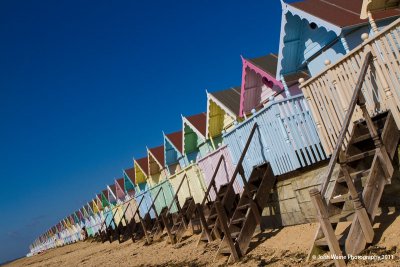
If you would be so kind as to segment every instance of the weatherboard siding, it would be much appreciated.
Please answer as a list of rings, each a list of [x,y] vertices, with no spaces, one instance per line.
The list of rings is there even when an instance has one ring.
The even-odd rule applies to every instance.
[[[206,189],[210,184],[219,160],[222,155],[224,156],[224,161],[222,161],[215,178],[216,186],[218,190],[222,184],[229,183],[235,168],[232,162],[231,156],[228,149],[225,144],[216,150],[210,153],[198,161],[197,163],[202,172],[204,178]],[[243,188],[239,180],[235,180],[233,185],[236,193],[240,193]],[[214,200],[216,195],[213,189],[210,192],[211,199]]]
[[[208,125],[208,131],[209,135],[213,138],[220,136],[223,130],[229,130],[232,126],[235,120],[235,118],[230,115],[215,102],[211,99],[209,97],[208,104],[208,115],[209,117],[207,119],[209,124]]]
[[[139,206],[139,204],[142,198],[144,198],[140,206],[139,207],[139,213],[142,218],[149,212],[151,218],[155,218],[155,214],[153,209],[150,209],[150,207],[153,201],[150,190],[149,189],[147,182],[146,184],[141,184],[141,186],[140,193],[138,193],[135,195],[135,199]]]
[[[164,180],[164,181],[151,188],[150,191],[153,199],[158,195],[158,196],[156,200],[155,201],[155,207],[158,215],[159,215],[164,207],[169,207],[173,199],[174,195],[174,191],[171,184],[168,180]],[[173,213],[177,212],[177,208],[175,203],[171,209],[172,214]],[[158,194],[159,190],[161,190],[159,194]]]
[[[174,191],[176,193],[180,183],[186,174],[188,178],[184,181],[180,190],[178,193],[178,200],[180,205],[182,206],[188,197],[192,196],[196,203],[201,203],[204,197],[205,191],[205,184],[204,179],[198,165],[194,163],[188,166],[182,170],[169,177],[170,182]]]
[[[257,122],[258,126],[243,162],[246,177],[248,178],[254,166],[267,162],[271,164],[274,174],[279,175],[293,171],[301,167],[305,167],[325,159],[325,154],[318,137],[315,125],[303,95],[299,95],[278,101],[273,101],[250,118],[240,124],[232,131],[224,135],[224,142],[228,145],[234,164],[237,164],[253,125]]]
[[[138,207],[137,206],[138,204],[134,198],[133,198],[129,200],[125,202],[124,202],[123,206],[124,208],[124,212],[126,209],[125,215],[125,219],[126,217],[127,222],[130,222],[134,217],[136,211]]]

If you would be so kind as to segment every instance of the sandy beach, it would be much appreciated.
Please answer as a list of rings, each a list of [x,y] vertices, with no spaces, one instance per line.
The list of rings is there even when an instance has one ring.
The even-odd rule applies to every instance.
[[[167,243],[166,237],[150,245],[145,245],[143,239],[133,244],[130,240],[121,244],[117,242],[101,244],[90,240],[47,251],[39,255],[15,261],[5,266],[11,267],[16,266],[56,266],[60,267],[67,266],[226,266],[227,257],[215,257],[219,242],[216,241],[210,244],[197,246],[198,235],[189,236],[189,232],[182,242],[174,246]],[[324,266],[327,262],[323,260],[306,261],[307,254],[313,240],[317,224],[305,224],[273,230],[267,230],[254,236],[249,253],[239,262],[232,265],[234,266]],[[380,261],[376,260],[358,260],[349,262],[349,266],[400,266],[400,240],[398,236],[400,232],[400,218],[397,212],[384,216],[384,222],[379,216],[373,228],[376,228],[375,244],[363,252],[363,256],[378,255],[389,255],[389,259]]]

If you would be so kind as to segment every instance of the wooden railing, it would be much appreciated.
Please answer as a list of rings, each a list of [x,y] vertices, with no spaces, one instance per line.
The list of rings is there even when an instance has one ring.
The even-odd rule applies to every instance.
[[[167,209],[166,216],[167,216],[171,213],[171,209],[172,209],[174,202],[176,205],[176,207],[179,213],[180,209],[180,204],[178,198],[178,194],[183,184],[183,183],[187,178],[187,174],[185,174],[181,181],[169,206],[168,207],[168,211]]]
[[[340,132],[339,136],[336,143],[335,148],[329,163],[328,168],[327,174],[325,180],[322,182],[320,190],[322,196],[324,196],[328,187],[329,182],[331,179],[332,174],[338,158],[344,143],[347,132],[349,126],[355,110],[357,103],[360,102],[361,97],[364,101],[364,97],[362,93],[360,93],[368,68],[372,58],[371,52],[367,52],[363,61],[362,65],[352,97]]]
[[[243,166],[243,162],[250,145],[254,135],[259,124],[255,123],[254,123],[239,160],[238,162],[227,186],[227,190],[230,190],[232,188],[238,174],[242,177],[242,181],[245,187],[247,184],[247,182],[245,178]],[[211,199],[209,195],[212,188],[214,189],[216,196],[216,201],[222,202],[224,204],[226,194],[222,200],[218,195],[218,190],[215,184],[215,178],[217,174],[219,168],[221,164],[224,159],[224,155],[221,155],[211,181],[206,192],[203,200],[201,204],[203,207],[207,200],[211,202]]]
[[[156,195],[152,201],[152,202],[150,206],[147,211],[147,214],[149,214],[151,210],[152,208],[155,213],[155,215],[158,221],[158,214],[155,207],[155,202],[157,199],[160,193],[163,189],[164,188],[160,187],[159,190],[158,190]]]
[[[215,196],[217,196],[218,190],[216,186],[215,177],[216,179],[217,174],[222,162],[223,161],[225,160],[224,155],[221,155],[215,169],[209,185],[206,191],[203,199],[201,203],[201,206],[203,206],[208,199],[209,202],[213,200],[212,199],[210,195],[211,191],[212,188],[214,191]]]
[[[307,100],[317,127],[318,133],[325,150],[328,155],[333,154],[343,127],[350,104],[362,66],[363,59],[367,53],[371,53],[372,57],[364,77],[361,90],[365,98],[367,110],[371,116],[390,109],[398,127],[400,124],[400,54],[399,50],[400,44],[400,18],[388,26],[378,34],[369,39],[367,34],[362,35],[364,42],[336,63],[332,65],[326,62],[328,66],[320,73],[300,86]],[[362,118],[362,112],[357,106],[350,120],[348,129],[344,139],[344,146],[346,146],[353,125],[352,123]]]
[[[275,175],[281,175],[295,170],[299,168],[309,166],[318,162],[326,159],[326,155],[319,139],[315,124],[303,93],[280,100],[275,100],[271,101],[262,109],[254,113],[253,116],[242,122],[229,132],[224,134],[224,143],[228,145],[231,153],[234,165],[238,163],[243,150],[245,141],[254,123],[259,125],[254,137],[256,141],[252,143],[243,162],[243,167],[247,176],[250,174],[254,166],[269,162]]]

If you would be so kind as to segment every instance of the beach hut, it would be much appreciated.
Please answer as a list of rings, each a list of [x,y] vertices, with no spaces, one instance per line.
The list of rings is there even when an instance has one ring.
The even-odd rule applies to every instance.
[[[173,200],[174,192],[170,183],[167,177],[168,173],[165,167],[164,162],[165,162],[164,155],[164,146],[160,146],[148,149],[148,156],[149,164],[148,162],[149,170],[148,169],[149,177],[149,181],[151,185],[150,191],[155,202],[156,211],[159,215],[164,207],[169,207]],[[171,211],[173,212],[177,211],[175,204],[174,207]],[[160,193],[157,191],[161,190]],[[156,195],[158,197],[155,199]]]
[[[199,158],[203,157],[214,149],[211,141],[207,140],[206,136],[207,132],[207,113],[201,113],[194,115],[186,117],[182,116],[183,146],[182,155],[184,155],[186,159],[186,165],[195,162]]]
[[[131,168],[123,170],[124,185],[124,189],[126,196],[125,195],[126,200],[127,200],[131,198],[135,195],[135,183],[136,185],[135,178],[135,171],[134,167]]]
[[[87,234],[91,237],[95,235],[94,228],[93,230],[94,223],[94,219],[93,221],[91,215],[88,211],[87,205],[85,205],[80,209],[82,214],[84,218],[84,224]]]
[[[205,191],[206,191],[206,186],[201,171],[196,163],[192,163],[180,171],[169,177],[174,192],[176,192],[181,184],[181,187],[178,193],[178,200],[180,205],[183,206],[187,198],[192,197],[196,203],[200,203],[203,200]]]
[[[111,205],[116,205],[117,203],[116,189],[115,184],[112,184],[107,186],[108,196],[108,200]]]
[[[116,193],[117,203],[122,204],[125,200],[126,196],[124,183],[124,179],[123,177],[121,178],[115,179],[115,189]]]
[[[107,185],[108,193],[108,199],[110,203],[110,209],[112,210],[113,216],[112,222],[116,225],[114,226],[117,227],[120,223],[122,219],[123,213],[123,209],[121,205],[117,200],[116,184],[112,184],[108,186]],[[125,226],[125,221],[122,221],[122,225]]]
[[[183,135],[182,131],[179,131],[168,134],[163,133],[164,147],[164,165],[167,170],[169,175],[172,175],[180,171],[183,167],[187,165],[185,160],[182,154],[182,147]]]
[[[206,133],[205,137],[211,140],[213,147],[217,147],[222,141],[222,132],[227,131],[233,128],[234,122],[240,120],[240,104],[241,90],[239,86],[215,92],[207,92],[207,110]]]
[[[239,123],[230,131],[223,135],[224,143],[227,144],[234,164],[238,163],[246,142],[254,125],[256,125],[256,129],[243,163],[247,179],[253,168],[266,162],[270,162],[273,171],[275,175],[287,173],[302,167],[308,166],[325,159],[326,157],[317,134],[316,127],[304,97],[299,90],[298,79],[308,77],[304,71],[284,76],[280,76],[281,80],[276,79],[277,73],[278,59],[276,55],[271,54],[253,59],[242,58],[243,63],[240,108],[240,115],[248,118]]]
[[[256,130],[251,142],[243,164],[247,179],[255,166],[269,161],[275,175],[279,175],[293,171],[301,167],[305,167],[325,159],[326,157],[317,134],[317,130],[303,95],[298,95],[279,100],[275,100],[271,101],[262,109],[254,113],[252,117],[239,124],[231,131],[223,135],[224,142],[228,145],[234,164],[237,164],[241,155],[252,128],[256,125]]]
[[[79,239],[77,235],[77,230],[74,224],[74,221],[72,215],[68,215],[66,219],[68,227],[69,233],[71,240],[71,242],[77,242]]]
[[[105,189],[104,191],[103,189],[100,195],[101,203],[104,209],[103,208],[103,212],[105,220],[105,227],[107,228],[112,227],[110,228],[115,229],[114,214],[113,210],[114,206],[109,200],[109,194],[110,194],[108,189]]]
[[[127,195],[125,190],[124,179],[125,178],[120,178],[115,180],[115,187],[118,205],[120,205],[121,211],[121,220],[123,225],[125,226],[133,217],[133,213],[136,207],[136,202],[134,199],[130,199]]]
[[[228,183],[232,177],[235,167],[233,164],[227,145],[221,145],[218,149],[208,154],[204,157],[198,160],[197,164],[201,171],[203,175],[206,187],[208,188],[212,181],[213,175],[217,168],[219,161],[222,155],[223,158],[217,171],[216,175],[214,179],[217,190],[223,185]],[[240,193],[243,190],[241,181],[236,180],[233,184],[234,189],[236,193]],[[210,193],[211,200],[215,200],[215,194],[214,190],[211,190]]]
[[[125,201],[125,202],[127,206],[129,202],[129,205],[125,215],[127,220],[130,221],[133,217],[136,210],[138,208],[137,205],[136,199],[134,198],[135,194],[135,170],[134,168],[131,168],[123,170],[124,183]]]
[[[75,212],[69,216],[69,218],[71,223],[71,227],[73,230],[74,237],[75,241],[76,242],[82,239],[80,233],[81,231],[79,223],[79,219],[77,217]]]
[[[101,198],[101,194],[97,194],[94,200],[94,207],[98,212],[97,211],[99,222],[99,231],[105,231],[106,229],[106,218],[105,213],[106,211],[102,204]]]
[[[231,157],[226,145],[223,145],[222,134],[229,131],[234,128],[234,122],[241,121],[240,114],[241,87],[239,86],[224,90],[213,92],[207,92],[207,120],[206,135],[217,149],[200,158],[197,162],[203,174],[206,186],[210,185],[212,179],[220,158],[223,156],[223,160],[218,169],[215,179],[215,183],[218,191],[221,185],[228,183],[233,173],[234,169]],[[238,194],[241,190],[241,185],[235,180],[234,187]],[[215,199],[215,193],[212,189],[210,192],[211,199]]]
[[[89,209],[91,214],[92,214],[93,225],[94,231],[95,233],[99,233],[102,223],[102,214],[99,208],[98,208],[96,199],[92,199],[88,204],[88,209]]]
[[[164,163],[164,146],[159,146],[153,148],[147,149],[148,155],[148,175],[149,173],[148,179],[150,186],[154,186],[158,184],[160,182],[166,179],[167,175],[167,172]]]
[[[178,161],[182,169],[169,176],[170,182],[174,190],[178,195],[178,200],[181,206],[184,205],[187,198],[192,197],[196,203],[200,203],[203,199],[206,188],[203,176],[196,162],[197,159],[202,157],[213,150],[211,143],[206,137],[207,117],[206,113],[201,113],[196,115],[185,117],[182,116],[182,139],[181,143],[175,142],[172,144],[172,135],[165,135],[164,143],[173,147],[165,150],[166,156],[170,156],[166,153],[173,155],[174,150],[181,146],[181,151],[176,151],[180,153],[174,153],[175,157],[181,157]],[[180,134],[176,134],[174,138],[178,137]]]
[[[335,0],[331,1],[315,0],[305,0],[292,3],[286,3],[282,1],[282,17],[279,47],[279,55],[277,73],[277,78],[281,80],[281,76],[298,72],[300,70],[305,70],[314,76],[325,68],[325,63],[329,62],[331,64],[335,63],[344,55],[348,53],[362,42],[360,36],[364,33],[369,33],[370,36],[375,35],[383,28],[400,16],[400,11],[397,9],[389,9],[385,8],[373,12],[370,17],[360,18],[360,14],[363,0],[343,1]]]
[[[307,73],[300,72],[293,75],[289,75],[282,81],[278,81],[276,78],[276,73],[278,57],[274,53],[259,57],[250,59],[242,58],[242,78],[239,113],[241,117],[251,116],[253,109],[257,111],[263,108],[270,100],[278,100],[295,95],[301,94],[301,92],[298,86],[298,78],[308,78]]]
[[[151,207],[153,200],[151,196],[150,187],[148,181],[148,158],[147,156],[134,161],[135,177],[136,190],[135,197],[137,203],[140,203],[142,198],[144,199],[139,207],[140,215],[143,218],[149,212],[151,218],[155,218],[154,210]]]

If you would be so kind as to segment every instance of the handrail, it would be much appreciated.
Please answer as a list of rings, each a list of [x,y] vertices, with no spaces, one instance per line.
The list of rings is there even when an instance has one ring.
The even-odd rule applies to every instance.
[[[343,143],[354,111],[359,98],[359,94],[361,90],[368,67],[368,65],[372,59],[372,55],[371,51],[368,51],[365,56],[358,78],[351,100],[348,111],[347,112],[341,130],[328,166],[328,169],[325,181],[321,184],[320,191],[322,196],[326,195],[325,194],[331,177],[336,163],[340,152],[341,147]]]
[[[186,172],[182,179],[174,196],[169,206],[166,214],[168,215],[169,214],[172,207],[174,203],[174,202],[178,202],[178,206],[179,205],[179,201],[177,200],[179,191],[180,191],[182,184],[183,186],[183,182],[186,178],[187,180],[187,174]]]
[[[151,212],[150,211],[153,207],[155,202],[159,195],[159,194],[163,188],[161,187],[160,187],[157,193],[155,198],[153,200],[149,208],[148,209],[147,213]],[[156,209],[155,212],[157,213]]]
[[[127,221],[125,217],[127,211],[129,206],[130,206],[130,204],[132,203],[128,202],[128,205],[127,205],[123,214],[121,217],[121,220],[120,225],[122,221],[122,218],[125,222],[126,224],[127,222]]]
[[[215,179],[223,159],[225,162],[225,158],[223,154],[220,157],[215,170],[212,177],[211,181],[208,187],[206,192],[205,193],[203,200],[201,204],[202,206],[204,205],[207,198],[210,192],[212,186],[216,187],[215,186]],[[218,193],[217,191],[216,193]]]
[[[228,188],[232,187],[237,175],[242,168],[243,170],[242,164],[248,149],[250,145],[251,141],[258,126],[257,122],[255,122],[253,126],[249,136],[247,140],[246,144],[243,150],[240,158],[237,164],[231,180],[228,185]],[[227,196],[227,193],[222,200],[222,203],[224,203]],[[242,175],[242,179],[246,179],[243,177]],[[244,185],[246,186],[246,182]]]
[[[133,216],[133,220],[134,218],[138,212],[143,200],[144,200],[144,196],[143,195],[139,203]]]
[[[112,218],[110,222],[112,221],[114,223],[115,227],[117,226],[114,219],[116,214],[117,214],[118,208],[117,206],[116,209],[115,213],[114,213]],[[112,214],[112,207],[110,210]]]
[[[101,224],[100,230],[102,230],[104,225],[106,224],[106,221],[108,217],[110,214],[107,214],[102,223]]]

